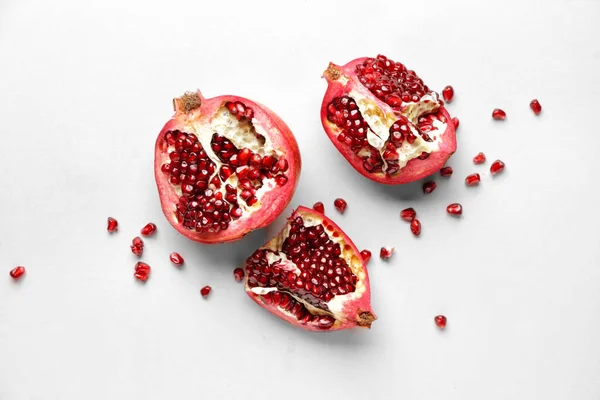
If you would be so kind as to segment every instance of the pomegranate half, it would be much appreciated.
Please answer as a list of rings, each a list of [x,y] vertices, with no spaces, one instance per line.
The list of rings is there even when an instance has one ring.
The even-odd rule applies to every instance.
[[[403,184],[423,178],[437,172],[456,150],[455,127],[438,94],[427,87],[414,71],[408,70],[405,66],[379,54],[376,58],[358,58],[341,67],[331,63],[324,73],[328,86],[321,106],[321,118],[324,129],[336,148],[357,171],[369,179],[386,184]]]
[[[296,326],[313,331],[331,331],[357,327],[370,328],[371,324],[376,318],[371,309],[370,300],[370,287],[367,269],[360,252],[350,239],[339,227],[323,214],[313,209],[298,207],[288,219],[287,224],[279,234],[247,258],[245,268],[246,272],[245,287],[246,292],[255,302],[275,315]]]
[[[162,209],[167,219],[177,231],[192,240],[204,243],[219,243],[235,241],[253,230],[267,226],[283,211],[292,198],[300,174],[301,160],[297,142],[287,125],[272,111],[260,104],[245,98],[229,95],[206,99],[199,91],[187,93],[174,100],[175,114],[165,125],[156,139],[154,169]]]

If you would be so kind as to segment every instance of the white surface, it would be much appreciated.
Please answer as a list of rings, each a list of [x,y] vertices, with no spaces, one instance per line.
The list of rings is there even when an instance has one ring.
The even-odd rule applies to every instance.
[[[328,2],[170,2],[162,6],[123,0],[45,2],[25,0],[0,2],[0,167],[0,399],[372,399],[543,399],[596,400],[600,398],[600,263],[597,108],[600,91],[600,2],[594,1],[461,2],[438,1],[418,2]],[[198,87],[208,97],[232,92],[268,104],[290,125],[299,140],[305,166],[293,205],[324,201],[328,212],[351,236],[357,245],[375,253],[370,266],[374,310],[379,318],[370,330],[314,335],[291,327],[254,305],[232,277],[231,270],[264,241],[264,232],[256,232],[235,245],[201,246],[174,233],[161,214],[152,172],[154,139],[171,112],[171,98]],[[318,110],[326,85],[320,75],[330,60],[339,63],[380,52],[405,63],[437,90],[451,83],[457,92],[449,111],[460,118],[459,149],[449,163],[456,172],[449,181],[436,177],[438,189],[425,198],[418,182],[404,187],[382,187],[361,177],[348,166],[323,133]],[[130,240],[148,220],[158,223],[159,233],[146,241],[144,259],[154,267],[146,286],[134,281]],[[505,174],[492,179],[487,171],[491,162],[475,167],[470,160],[480,150],[507,163]],[[398,214],[407,206],[415,206],[424,229],[416,240]],[[461,201],[466,213],[460,221],[445,215],[446,204]],[[465,188],[462,178],[474,171],[483,173],[480,188]],[[382,244],[398,248],[390,263],[381,262],[376,255]],[[186,267],[179,271],[167,261],[170,251],[179,251],[186,259]],[[105,229],[107,215],[119,219],[121,232],[109,237]],[[7,274],[18,264],[27,266],[27,275],[17,284]],[[332,200],[340,195],[349,202],[345,216],[333,211]],[[448,329],[441,333],[432,322],[439,312],[448,316]],[[501,106],[509,115],[505,122],[491,121],[492,108]],[[537,118],[527,104],[536,96],[545,109]],[[207,283],[215,288],[208,301],[201,298],[198,290]]]

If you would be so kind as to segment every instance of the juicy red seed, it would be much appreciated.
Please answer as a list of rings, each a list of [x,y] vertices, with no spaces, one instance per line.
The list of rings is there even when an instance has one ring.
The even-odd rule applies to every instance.
[[[9,272],[10,276],[15,280],[20,278],[25,272],[25,268],[22,266],[17,266]]]
[[[496,108],[496,109],[493,110],[492,115],[493,119],[498,120],[504,120],[506,117],[506,113],[501,109]]]
[[[107,231],[110,233],[116,232],[118,229],[118,221],[115,219],[111,217],[108,217],[107,227]]]
[[[473,159],[473,163],[477,165],[480,164],[484,163],[486,161],[486,157],[484,153],[483,152],[479,152]]]
[[[457,117],[453,117],[452,120],[452,122],[456,130],[459,126],[460,122],[458,118]]]
[[[434,318],[435,323],[440,329],[444,329],[446,327],[447,323],[447,319],[446,317],[442,315],[439,315]]]
[[[275,179],[276,182],[278,186],[283,186],[288,182],[288,178],[284,175],[278,175]]]
[[[201,288],[200,293],[205,299],[210,293],[212,289],[210,285],[209,287],[208,285]]]
[[[135,271],[139,273],[146,273],[146,274],[150,273],[151,269],[151,267],[146,263],[139,261],[141,262],[137,262],[135,266]]]
[[[365,249],[361,251],[360,254],[363,260],[364,265],[367,265],[372,255],[370,251],[366,249]]]
[[[436,189],[437,185],[436,183],[432,181],[428,181],[423,184],[422,189],[424,194],[429,194],[431,193]]]
[[[380,258],[382,259],[386,259],[391,257],[394,251],[394,247],[388,248],[382,247],[380,250]]]
[[[233,273],[235,280],[239,282],[243,280],[245,275],[245,273],[243,269],[241,268],[235,268],[233,272]]]
[[[410,228],[412,233],[416,236],[419,236],[421,232],[421,224],[419,220],[417,219],[413,219],[410,224]]]
[[[476,173],[468,175],[465,179],[465,183],[469,186],[477,185],[480,181],[481,179],[479,174],[477,173]]]
[[[141,238],[139,237],[135,237],[132,241],[132,245],[130,246],[132,253],[139,257],[140,256],[142,255],[143,251],[144,244]]]
[[[157,228],[155,224],[153,223],[149,223],[143,227],[141,231],[141,234],[144,236],[151,236],[156,232]]]
[[[443,177],[449,177],[453,174],[453,170],[452,167],[448,166],[447,166],[440,169],[440,175]]]
[[[490,172],[494,175],[503,171],[505,167],[505,163],[500,160],[495,160],[490,167]]]
[[[134,272],[134,277],[138,280],[145,282],[148,280],[149,276],[149,274],[148,273],[140,272],[136,272],[135,274]]]
[[[462,205],[458,203],[453,203],[447,206],[447,213],[453,215],[461,215],[462,213]]]
[[[179,253],[175,252],[172,252],[169,257],[171,262],[176,265],[181,265],[184,263],[184,259],[183,258]]]
[[[542,107],[537,99],[535,99],[530,102],[530,107],[536,115],[539,115],[541,113]]]
[[[454,96],[454,90],[452,86],[451,85],[448,85],[442,90],[442,94],[445,101],[449,103],[450,102],[451,102]]]
[[[347,206],[347,202],[344,199],[340,198],[336,198],[334,201],[334,206],[340,213],[344,213],[345,210]]]
[[[321,213],[324,213],[324,204],[321,202],[317,202],[313,205],[313,209]]]
[[[401,211],[400,214],[401,219],[406,220],[404,221],[411,222],[416,216],[416,211],[413,209],[415,208],[406,208]]]

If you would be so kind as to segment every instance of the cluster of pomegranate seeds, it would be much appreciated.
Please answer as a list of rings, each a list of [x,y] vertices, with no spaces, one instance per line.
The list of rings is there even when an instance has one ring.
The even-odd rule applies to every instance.
[[[240,268],[235,268],[233,272],[234,277],[236,281],[240,282],[244,279],[245,275],[244,269]]]
[[[134,277],[138,280],[145,282],[149,277],[151,271],[151,267],[147,264],[141,261],[136,263]]]
[[[275,292],[270,292],[261,297],[266,304],[272,304],[294,315],[298,321],[304,324],[312,323],[319,329],[327,330],[333,326],[335,322],[335,318],[330,315],[314,315],[308,310],[304,304],[298,301],[288,293],[279,291],[273,291]]]
[[[175,265],[179,266],[183,264],[184,263],[184,259],[183,258],[179,253],[175,252],[174,252],[170,254],[169,258],[171,262]]]
[[[498,120],[504,120],[506,117],[506,113],[501,109],[497,108],[493,110],[492,115],[493,119]]]
[[[471,186],[478,185],[481,179],[479,174],[478,173],[474,173],[469,175],[465,178],[465,182],[467,186]]]
[[[495,160],[490,167],[490,172],[494,175],[495,175],[503,171],[505,167],[505,163],[500,160]]]
[[[139,237],[135,237],[132,241],[132,243],[130,247],[133,254],[134,254],[139,257],[141,257],[143,252],[144,244],[143,240]]]
[[[380,252],[380,258],[383,259],[387,259],[391,257],[395,249],[394,247],[390,247],[386,248],[387,247],[381,247]]]
[[[443,177],[449,177],[453,174],[453,170],[452,167],[448,166],[446,166],[440,169],[440,175]]]
[[[436,326],[440,328],[440,329],[444,329],[446,327],[447,323],[447,318],[443,315],[439,315],[434,318],[434,319]]]
[[[250,120],[254,117],[253,110],[249,107],[245,106],[242,102],[238,101],[234,102],[228,101],[225,104],[225,106],[231,114],[232,114],[239,120],[245,118]]]
[[[451,120],[455,128],[455,131],[459,126],[460,122],[458,118],[457,117],[453,117],[452,120]]]
[[[415,236],[419,236],[421,232],[421,224],[419,220],[415,218],[411,221],[410,226],[411,231]]]
[[[542,107],[538,100],[536,99],[535,99],[530,102],[530,107],[535,114],[535,115],[539,115],[541,113]]]
[[[111,217],[108,217],[107,226],[107,230],[109,233],[113,233],[117,231],[118,231],[118,221],[115,219]]]
[[[451,85],[447,85],[442,91],[442,95],[445,102],[450,103],[452,100],[454,96],[454,90],[452,86]]]
[[[342,198],[338,198],[334,200],[334,206],[340,213],[344,213],[345,210],[347,206],[347,202],[343,199]]]
[[[455,215],[462,215],[462,205],[458,203],[453,203],[449,205],[448,205],[446,209],[448,214]]]
[[[428,181],[423,184],[422,189],[424,194],[429,194],[433,192],[436,189],[437,185],[434,181]]]
[[[20,278],[25,272],[25,268],[22,266],[17,266],[9,272],[9,274],[12,278],[16,280]]]
[[[153,223],[147,223],[141,230],[141,234],[144,236],[151,236],[156,232],[157,228],[157,226]]]
[[[316,211],[321,212],[319,213],[324,213],[324,204],[321,202],[317,202],[313,205],[313,209]]]
[[[360,252],[360,254],[361,256],[365,265],[367,265],[370,260],[372,255],[370,251],[366,249],[365,249]]]
[[[212,289],[211,286],[207,285],[202,288],[201,287],[200,293],[204,298],[208,297],[208,296],[211,292]]]
[[[484,153],[483,152],[479,152],[473,159],[473,163],[477,165],[479,164],[483,164],[486,160],[486,157]]]
[[[412,208],[406,208],[401,211],[400,214],[401,219],[406,220],[404,221],[411,222],[416,216],[416,211]]]

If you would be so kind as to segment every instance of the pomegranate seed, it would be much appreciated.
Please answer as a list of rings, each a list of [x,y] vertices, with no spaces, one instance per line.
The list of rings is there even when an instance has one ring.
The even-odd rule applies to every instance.
[[[486,161],[486,157],[484,153],[483,152],[479,152],[473,159],[473,163],[477,165],[480,164],[484,163]]]
[[[382,259],[386,259],[391,257],[395,249],[392,247],[388,248],[382,247],[380,250],[380,258]]]
[[[209,285],[205,286],[200,290],[200,294],[205,298],[209,295],[212,289],[211,286],[207,286]]]
[[[112,233],[118,231],[118,221],[115,219],[111,217],[108,217],[107,229],[109,233]]]
[[[365,265],[367,265],[372,255],[370,251],[366,249],[365,249],[360,252],[360,254],[361,256]]]
[[[148,264],[141,262],[137,262],[135,266],[135,270],[134,277],[139,280],[145,282],[146,282],[149,276],[151,269],[151,268]]]
[[[447,323],[447,319],[446,317],[442,315],[439,315],[434,318],[435,323],[440,329],[444,329],[445,328]]]
[[[404,221],[411,222],[416,216],[416,211],[412,208],[407,208],[403,210],[402,210],[400,214],[401,219],[406,220]]]
[[[506,117],[506,113],[501,109],[496,108],[496,109],[493,110],[492,115],[493,119],[498,120],[504,120]]]
[[[321,213],[324,213],[324,204],[321,202],[317,202],[313,205],[313,209]]]
[[[341,213],[345,213],[344,212],[347,206],[347,202],[343,199],[342,198],[338,198],[334,200],[334,205],[337,210]]]
[[[178,266],[183,264],[184,263],[184,259],[183,258],[179,253],[175,252],[172,252],[169,257],[171,262],[176,265]]]
[[[422,189],[424,194],[429,194],[431,193],[436,189],[437,185],[436,183],[432,181],[428,181],[423,184]]]
[[[453,117],[452,120],[452,122],[456,130],[459,126],[460,122],[458,118],[457,117]]]
[[[541,113],[542,107],[537,99],[535,99],[530,102],[530,107],[536,115],[539,115]]]
[[[505,167],[505,164],[500,160],[495,160],[490,167],[490,172],[494,175],[495,175],[503,171]]]
[[[239,282],[243,280],[245,275],[245,273],[243,269],[241,268],[235,268],[233,272],[233,273],[235,280]]]
[[[132,253],[139,257],[140,256],[142,255],[143,251],[144,244],[141,238],[139,237],[135,237],[132,241],[131,249]]]
[[[25,268],[22,266],[17,266],[16,268],[12,269],[9,273],[12,278],[16,280],[20,278],[25,272]]]
[[[278,175],[275,179],[276,182],[278,186],[283,186],[287,183],[288,179],[285,175]]]
[[[412,220],[410,226],[411,231],[415,236],[419,236],[421,232],[421,224],[419,220],[415,218],[415,219]]]
[[[452,215],[462,215],[462,205],[458,203],[453,203],[447,206],[447,212]]]
[[[478,185],[481,179],[480,180],[480,176],[478,173],[474,173],[467,176],[465,180],[466,184],[466,185],[471,186]]]
[[[443,177],[449,177],[453,174],[453,170],[452,167],[448,166],[447,166],[440,169],[440,175]]]
[[[144,236],[151,236],[155,233],[157,228],[155,224],[153,223],[149,223],[143,227],[141,231],[141,234]]]
[[[445,101],[448,103],[452,101],[454,94],[454,90],[452,86],[451,85],[447,85],[442,91],[442,94]]]

